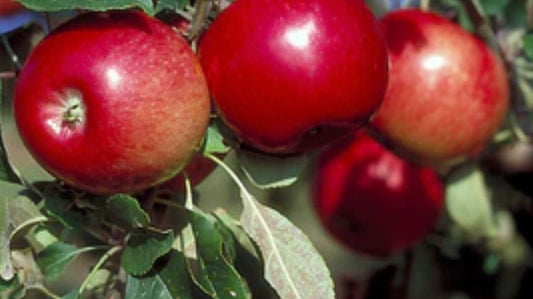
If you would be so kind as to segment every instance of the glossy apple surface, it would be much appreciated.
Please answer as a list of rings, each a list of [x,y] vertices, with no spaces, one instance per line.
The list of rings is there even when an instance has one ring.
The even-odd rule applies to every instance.
[[[23,9],[23,5],[18,2],[13,0],[0,0],[0,17],[3,16],[7,16],[15,13]]]
[[[386,149],[369,135],[357,134],[350,138],[327,149],[320,157],[317,167],[314,185],[314,207],[326,229],[345,245],[358,252],[374,256],[387,256],[412,246],[426,236],[434,226],[443,207],[444,195],[443,187],[436,173],[431,168],[421,168],[407,162]]]
[[[76,18],[56,30],[37,45],[26,62],[17,80],[14,104],[15,119],[23,140],[37,161],[52,174],[70,184],[88,191],[102,194],[139,191],[170,178],[183,168],[199,144],[208,124],[210,107],[208,90],[200,65],[186,42],[168,26],[159,21],[140,12],[128,11],[102,13],[89,13]]]
[[[244,146],[271,154],[297,153],[315,148],[366,122],[379,106],[385,91],[388,71],[385,44],[373,15],[361,0],[237,0],[219,14],[200,40],[198,53],[217,109],[222,118]]]
[[[433,13],[412,9],[395,11],[385,16],[381,21],[381,26],[388,44],[390,56],[390,69],[388,89],[382,106],[373,120],[374,127],[388,139],[398,151],[415,160],[431,165],[451,164],[479,153],[501,124],[507,112],[509,104],[509,88],[505,69],[501,61],[483,42],[450,21]]]

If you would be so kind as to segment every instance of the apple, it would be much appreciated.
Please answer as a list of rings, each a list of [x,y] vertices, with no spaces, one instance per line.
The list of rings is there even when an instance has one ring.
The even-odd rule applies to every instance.
[[[59,27],[36,46],[25,63],[16,83],[14,105],[14,116],[23,141],[38,162],[53,175],[71,185],[90,192],[99,194],[132,193],[154,186],[176,175],[186,164],[200,144],[209,122],[210,100],[206,82],[198,61],[186,41],[165,24],[136,10],[84,14]]]
[[[14,14],[19,11],[21,11],[23,8],[22,4],[17,1],[13,0],[0,0],[0,17],[3,16],[8,16]]]
[[[366,123],[380,105],[385,91],[388,72],[386,46],[374,16],[361,0],[236,0],[218,15],[199,41],[198,54],[218,113],[241,145],[249,149],[276,155],[294,154],[312,150]]]
[[[480,153],[505,118],[509,105],[509,90],[507,74],[502,61],[483,42],[452,22],[432,12],[426,12],[416,9],[393,11],[382,18],[380,24],[389,48],[390,66],[389,82],[384,102],[372,122],[372,127],[390,143],[395,150],[403,156],[426,165],[437,166],[450,166],[460,161],[474,157]]]
[[[348,247],[360,253],[380,257],[385,257],[409,248],[425,237],[435,225],[444,206],[444,189],[439,177],[432,168],[415,166],[399,157],[368,135],[364,134],[355,134],[349,138],[333,145],[319,156],[314,181],[314,206],[321,221],[330,233]]]

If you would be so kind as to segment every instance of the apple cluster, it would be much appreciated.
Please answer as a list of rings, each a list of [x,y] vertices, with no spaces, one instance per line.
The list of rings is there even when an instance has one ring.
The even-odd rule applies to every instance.
[[[364,252],[384,255],[411,245],[426,234],[434,223],[442,202],[442,187],[436,174],[429,167],[450,166],[479,154],[504,119],[509,105],[509,90],[503,62],[484,42],[448,20],[432,12],[410,9],[393,11],[378,21],[362,0],[236,0],[217,16],[199,39],[198,50],[195,54],[187,41],[160,20],[135,10],[92,12],[76,17],[55,30],[34,48],[18,77],[14,105],[15,119],[23,140],[37,161],[52,174],[71,185],[97,194],[132,193],[160,184],[178,175],[191,160],[188,171],[195,172],[195,164],[200,163],[197,182],[214,168],[196,154],[206,132],[212,107],[231,133],[232,145],[271,155],[297,155],[321,148],[349,135],[351,140],[326,153],[317,171],[316,206],[321,219],[345,243]],[[378,137],[387,147],[353,132],[362,128]],[[392,222],[387,228],[378,225],[379,218]]]

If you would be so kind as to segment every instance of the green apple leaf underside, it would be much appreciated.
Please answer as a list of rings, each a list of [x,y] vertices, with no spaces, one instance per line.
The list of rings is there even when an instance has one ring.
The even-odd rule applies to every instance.
[[[494,229],[493,215],[490,197],[482,172],[478,168],[470,167],[452,175],[446,189],[446,200],[447,210],[453,220],[464,230],[468,233],[481,237],[485,237],[492,233]]]
[[[149,0],[86,0],[82,1],[76,0],[18,0],[25,6],[36,11],[51,11],[74,10],[79,9],[95,11],[104,11],[114,9],[124,9],[132,7],[137,7],[141,8],[148,13],[154,12],[153,1]]]

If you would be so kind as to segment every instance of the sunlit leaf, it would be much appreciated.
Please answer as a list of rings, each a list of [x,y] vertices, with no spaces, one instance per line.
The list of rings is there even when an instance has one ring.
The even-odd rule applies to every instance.
[[[446,190],[446,203],[448,212],[452,219],[464,230],[468,233],[480,237],[486,236],[494,231],[494,227],[490,195],[484,180],[483,173],[477,168],[473,167],[469,167],[451,175]]]
[[[241,190],[241,195],[243,199],[244,209],[241,216],[241,222],[244,229],[260,247],[265,267],[264,275],[277,292],[281,298],[293,298],[320,299],[335,298],[333,282],[329,270],[321,256],[305,234],[280,213],[268,207],[262,205],[249,193],[245,190]]]

